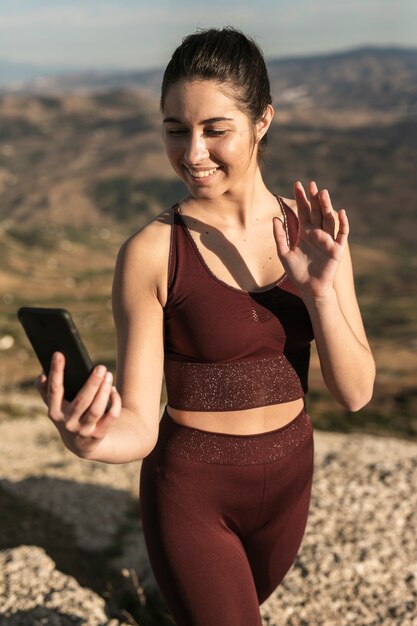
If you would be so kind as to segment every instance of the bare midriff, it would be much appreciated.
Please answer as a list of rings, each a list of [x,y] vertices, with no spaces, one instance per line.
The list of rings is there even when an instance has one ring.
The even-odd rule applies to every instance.
[[[179,410],[173,408],[168,405],[167,409],[170,416],[175,422],[184,426],[201,429],[206,431],[236,435],[248,435],[257,434],[274,430],[286,425],[296,417],[302,410],[304,406],[304,399],[300,398],[293,401],[266,406],[235,411],[208,412]]]

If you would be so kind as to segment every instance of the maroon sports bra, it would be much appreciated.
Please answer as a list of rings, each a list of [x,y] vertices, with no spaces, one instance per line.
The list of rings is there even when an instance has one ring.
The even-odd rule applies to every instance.
[[[227,284],[215,276],[205,262],[179,212],[179,208],[176,204],[172,209],[173,217],[168,278],[168,296],[164,311],[165,377],[169,406],[177,409],[195,411],[228,411],[253,408],[287,402],[301,398],[306,393],[311,341],[313,332],[308,312],[295,287],[285,274],[274,286],[259,291],[248,292]],[[298,219],[294,212],[279,197],[289,244],[294,246],[298,230]]]

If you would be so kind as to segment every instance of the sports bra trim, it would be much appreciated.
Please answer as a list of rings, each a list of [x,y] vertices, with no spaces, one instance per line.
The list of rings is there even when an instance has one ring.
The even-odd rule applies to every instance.
[[[205,260],[199,248],[191,234],[190,230],[186,224],[180,211],[179,202],[172,207],[173,219],[171,232],[170,251],[169,255],[168,284],[169,292],[172,284],[172,279],[174,262],[174,241],[173,243],[174,234],[175,216],[177,216],[183,229],[193,248],[200,263],[210,277],[223,286],[235,292],[246,295],[251,294],[264,293],[270,291],[284,283],[288,277],[285,271],[279,278],[270,284],[255,290],[245,290],[229,284],[218,277],[211,269]],[[298,223],[298,218],[295,212],[283,200],[280,196],[275,196],[281,208],[284,219],[284,226],[288,245],[293,246],[296,242],[291,240],[288,224],[288,218],[287,211],[290,212]]]

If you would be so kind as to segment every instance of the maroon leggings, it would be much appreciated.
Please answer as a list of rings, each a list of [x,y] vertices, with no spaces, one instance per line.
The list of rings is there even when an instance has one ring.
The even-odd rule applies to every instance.
[[[155,448],[142,464],[140,494],[142,523],[150,560],[158,585],[177,626],[262,626],[259,606],[280,583],[291,566],[300,547],[308,516],[313,470],[313,429],[309,415],[304,411],[282,428],[258,435],[233,435],[209,432],[176,424],[165,410],[161,421],[159,438]]]

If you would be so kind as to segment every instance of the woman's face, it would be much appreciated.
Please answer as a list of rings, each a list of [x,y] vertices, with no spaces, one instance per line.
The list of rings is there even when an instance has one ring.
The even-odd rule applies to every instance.
[[[166,94],[164,106],[164,139],[167,155],[174,169],[187,186],[192,195],[197,198],[215,199],[222,195],[236,192],[250,180],[250,173],[255,173],[257,166],[257,152],[256,137],[257,129],[248,116],[237,108],[235,101],[221,90],[216,82],[207,80],[191,81],[181,80],[171,86]]]

